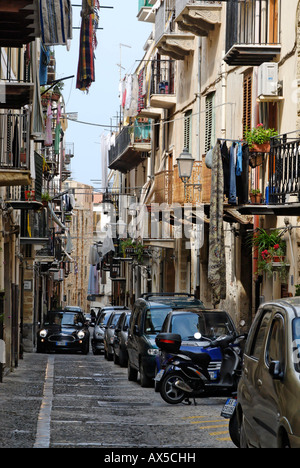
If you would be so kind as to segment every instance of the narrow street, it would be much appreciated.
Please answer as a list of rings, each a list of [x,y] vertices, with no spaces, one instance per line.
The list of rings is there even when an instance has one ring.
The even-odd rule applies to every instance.
[[[129,448],[149,449],[154,448],[165,449],[230,448],[234,447],[228,433],[228,421],[219,416],[224,400],[215,398],[199,400],[197,406],[180,405],[175,407],[167,405],[153,388],[141,388],[138,383],[129,382],[127,378],[127,370],[105,360],[103,356],[94,356],[90,353],[86,356],[71,354],[26,354],[18,369],[4,379],[0,387],[0,448],[104,448],[108,449]]]

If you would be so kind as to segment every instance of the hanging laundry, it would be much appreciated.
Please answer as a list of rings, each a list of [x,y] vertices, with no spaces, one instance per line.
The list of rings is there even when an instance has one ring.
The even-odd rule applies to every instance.
[[[46,138],[44,142],[44,145],[47,146],[51,146],[53,145],[52,128],[52,110],[50,101],[49,101],[47,109],[46,126]]]
[[[219,140],[213,149],[212,164],[211,191],[210,215],[209,238],[208,278],[208,280],[212,289],[212,301],[214,306],[220,303],[221,299],[226,299],[226,272],[225,249],[223,217],[224,197],[224,187],[223,170],[220,145]]]
[[[40,20],[42,41],[44,45],[67,45],[68,40],[72,39],[72,11],[71,0],[39,0],[40,16]]]
[[[100,7],[98,0],[83,0],[81,13],[82,19],[80,37],[80,46],[76,88],[88,92],[91,85],[95,80],[95,69],[94,58],[95,60],[94,52],[97,46],[96,30],[98,26],[99,18],[98,11]]]
[[[57,156],[59,154],[60,150],[60,145],[61,129],[61,125],[60,121],[61,115],[61,107],[60,103],[58,103],[57,116],[56,122],[55,137],[54,152]]]
[[[43,86],[47,85],[48,79],[48,66],[50,62],[50,51],[48,47],[41,44],[40,53],[40,62],[39,71],[40,85]]]
[[[19,136],[19,128],[18,117],[16,117],[14,129],[14,135],[12,145],[12,159],[13,167],[16,168],[20,167],[20,155]]]
[[[144,84],[144,68],[139,72],[138,79],[139,90],[138,97],[138,113],[140,113],[145,107],[145,103]]]

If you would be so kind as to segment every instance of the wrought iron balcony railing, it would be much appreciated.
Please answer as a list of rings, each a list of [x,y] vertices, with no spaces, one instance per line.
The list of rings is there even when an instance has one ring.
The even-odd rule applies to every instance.
[[[270,158],[269,200],[269,204],[275,204],[300,203],[300,138],[289,138],[289,135],[281,135],[283,136],[272,139]]]
[[[276,55],[280,53],[280,26],[279,22],[280,18],[280,4],[281,0],[228,0],[227,5],[226,38],[226,55],[224,59],[229,65],[250,65],[255,66],[273,60]]]

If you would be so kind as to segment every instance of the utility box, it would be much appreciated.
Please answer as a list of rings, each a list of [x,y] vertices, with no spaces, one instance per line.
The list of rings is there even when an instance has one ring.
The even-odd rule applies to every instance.
[[[258,67],[258,96],[278,96],[278,64],[273,62],[267,62]]]

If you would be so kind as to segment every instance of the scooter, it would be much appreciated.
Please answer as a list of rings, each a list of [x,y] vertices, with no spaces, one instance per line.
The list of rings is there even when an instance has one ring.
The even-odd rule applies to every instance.
[[[211,396],[229,396],[236,392],[239,379],[241,375],[242,365],[242,355],[240,347],[236,346],[238,342],[245,339],[246,335],[237,336],[236,333],[221,336],[214,340],[203,336],[199,333],[195,333],[195,339],[204,339],[208,344],[203,346],[204,348],[215,347],[220,347],[223,357],[219,377],[217,381],[211,381],[208,368],[211,359],[208,353],[203,353],[197,354],[180,350],[181,344],[181,336],[168,333],[162,333],[156,336],[156,343],[159,349],[170,354],[170,359],[165,369],[163,369],[156,375],[155,380],[160,382],[160,393],[165,402],[172,404],[178,404],[185,401],[190,405],[190,398],[194,398],[194,403],[196,404],[195,398],[201,398]]]

